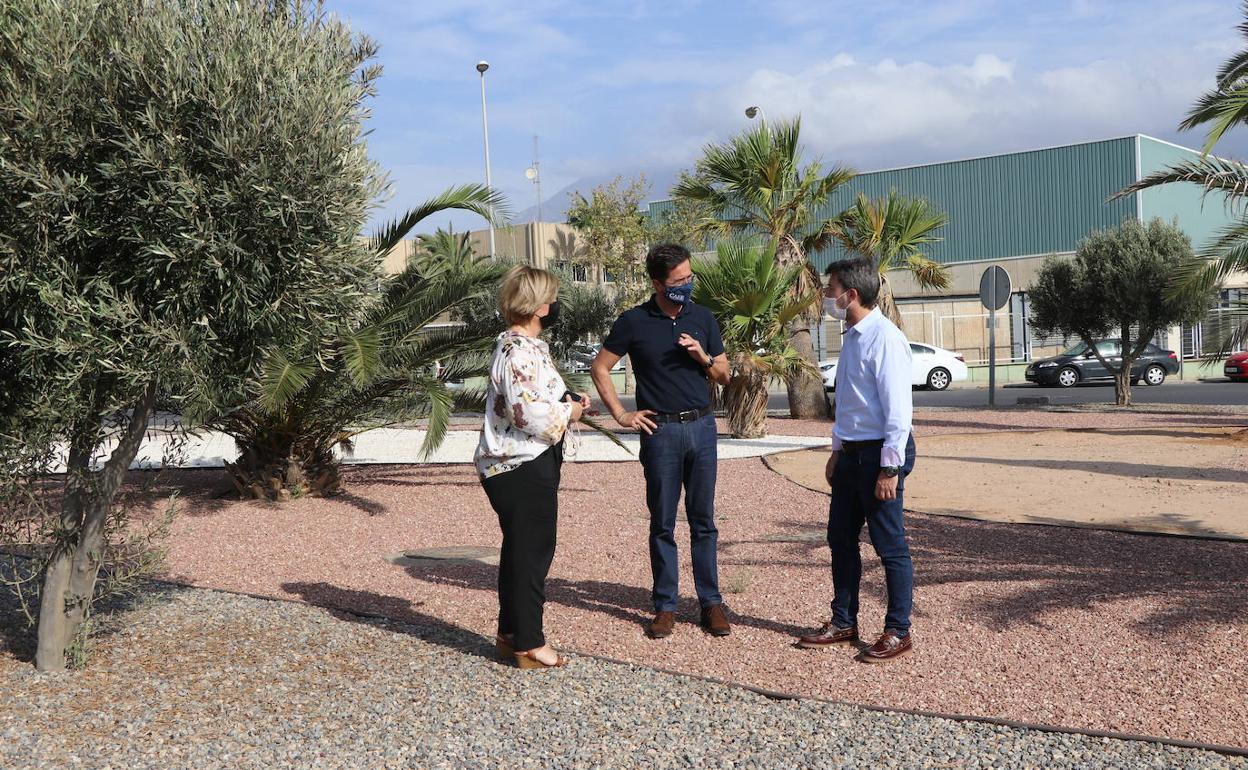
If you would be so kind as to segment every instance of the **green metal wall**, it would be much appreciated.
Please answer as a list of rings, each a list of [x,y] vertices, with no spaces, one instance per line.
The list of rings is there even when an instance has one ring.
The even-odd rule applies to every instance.
[[[1157,216],[1167,221],[1177,220],[1179,225],[1190,237],[1194,248],[1199,250],[1206,246],[1214,236],[1232,222],[1233,211],[1228,211],[1223,197],[1215,194],[1205,198],[1201,186],[1185,183],[1178,183],[1151,188],[1140,193],[1141,217],[1146,220]],[[1139,136],[1141,176],[1161,170],[1173,164],[1200,158],[1199,152],[1143,136]]]
[[[1123,218],[1137,215],[1133,198],[1107,202],[1109,196],[1135,180],[1135,137],[862,174],[836,193],[821,213],[825,218],[845,209],[859,191],[871,197],[884,197],[892,189],[903,195],[925,198],[949,216],[949,225],[942,231],[944,240],[927,248],[929,256],[943,263],[1030,256],[1073,251],[1079,239],[1094,229],[1117,225]],[[836,251],[811,256],[819,268],[841,255]]]

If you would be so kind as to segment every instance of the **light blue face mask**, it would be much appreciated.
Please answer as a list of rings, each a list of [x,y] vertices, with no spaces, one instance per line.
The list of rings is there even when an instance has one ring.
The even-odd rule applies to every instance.
[[[665,287],[665,296],[671,301],[679,305],[685,305],[691,301],[694,285],[692,277],[687,283],[675,286],[669,286]]]

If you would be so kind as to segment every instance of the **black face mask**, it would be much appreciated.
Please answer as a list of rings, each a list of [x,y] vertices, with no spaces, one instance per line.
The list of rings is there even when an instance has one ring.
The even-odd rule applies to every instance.
[[[540,325],[543,330],[551,328],[558,322],[560,306],[557,299],[549,304],[549,311],[547,315],[539,318]]]

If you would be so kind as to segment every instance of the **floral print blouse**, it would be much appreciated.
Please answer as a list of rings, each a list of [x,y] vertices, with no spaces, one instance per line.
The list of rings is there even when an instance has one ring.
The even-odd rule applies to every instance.
[[[478,473],[484,479],[515,469],[523,463],[534,459],[563,438],[570,422],[573,405],[561,399],[568,388],[552,362],[547,344],[540,339],[508,330],[499,336],[493,356],[488,387],[485,420],[474,459]]]

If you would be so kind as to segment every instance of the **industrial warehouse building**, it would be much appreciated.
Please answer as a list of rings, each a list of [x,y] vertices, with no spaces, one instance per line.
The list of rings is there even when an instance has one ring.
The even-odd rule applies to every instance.
[[[925,198],[950,218],[939,242],[926,247],[927,256],[949,267],[950,287],[939,291],[923,291],[907,272],[889,274],[908,338],[960,352],[971,365],[988,361],[988,315],[977,299],[980,276],[989,265],[1001,265],[1010,274],[1014,291],[1008,306],[996,314],[998,361],[1019,363],[1050,355],[1065,345],[1065,339],[1038,339],[1029,326],[1027,291],[1047,256],[1072,256],[1080,239],[1094,230],[1116,226],[1129,216],[1145,222],[1155,217],[1180,225],[1198,251],[1238,216],[1216,196],[1204,197],[1201,187],[1176,183],[1112,201],[1108,198],[1133,182],[1177,162],[1198,158],[1199,152],[1140,134],[1119,138],[861,173],[835,193],[817,216],[828,219],[848,207],[858,193],[881,198],[893,190],[907,196]],[[571,231],[565,224],[535,223],[498,229],[498,249],[543,267],[559,259],[552,251],[556,234]],[[1156,342],[1189,358],[1198,357],[1209,341],[1204,324],[1191,328],[1173,328],[1159,335]],[[1248,276],[1236,275],[1229,280],[1213,316],[1226,312],[1230,302],[1248,300]],[[829,320],[816,333],[816,344],[824,357],[839,351],[840,324]],[[819,269],[844,255],[834,248],[809,256]],[[670,201],[650,202],[648,215],[660,215],[672,205]],[[486,231],[471,234],[480,254],[486,250]],[[583,276],[590,281],[604,278],[591,266]]]

